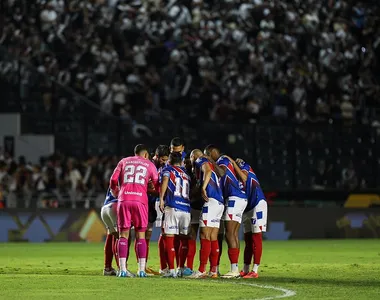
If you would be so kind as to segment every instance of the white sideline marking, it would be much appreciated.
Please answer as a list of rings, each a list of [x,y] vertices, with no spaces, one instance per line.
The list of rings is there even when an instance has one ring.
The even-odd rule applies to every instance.
[[[269,300],[283,298],[291,297],[296,295],[296,292],[292,290],[274,286],[268,285],[263,285],[252,283],[234,283],[236,284],[250,286],[266,289],[270,289],[282,292],[284,294],[274,296],[270,296],[262,298],[246,299],[249,300]]]
[[[211,282],[214,282],[212,283],[229,284],[242,285],[256,287],[266,289],[270,289],[282,292],[283,294],[278,295],[274,296],[270,296],[262,298],[258,298],[240,299],[243,300],[270,300],[275,299],[286,298],[291,297],[296,295],[296,292],[293,290],[283,288],[270,285],[263,285],[254,283],[242,282],[237,282],[226,280],[221,280],[215,281],[217,280]],[[187,280],[193,281],[195,279],[184,279]]]

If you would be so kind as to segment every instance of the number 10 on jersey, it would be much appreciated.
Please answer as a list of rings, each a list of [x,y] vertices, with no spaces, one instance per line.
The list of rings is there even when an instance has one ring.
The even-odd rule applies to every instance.
[[[187,179],[176,177],[175,180],[175,187],[174,196],[179,197],[181,197],[185,199],[189,199],[189,182]]]

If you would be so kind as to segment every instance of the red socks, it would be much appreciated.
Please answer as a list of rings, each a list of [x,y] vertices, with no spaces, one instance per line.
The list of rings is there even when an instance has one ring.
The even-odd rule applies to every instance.
[[[105,269],[112,268],[113,252],[113,236],[112,234],[108,234],[106,238],[105,244],[104,247],[104,261]]]
[[[161,235],[160,236],[158,242],[159,249],[160,265],[160,269],[163,270],[167,268],[167,260],[166,247],[165,236]]]
[[[180,247],[179,252],[180,250],[179,257],[179,266],[180,268],[184,268],[188,252],[188,238],[186,237],[180,237]]]
[[[175,235],[174,238],[175,257],[176,261],[176,265],[179,266],[180,253],[179,248],[180,250],[180,242],[181,244],[180,237],[177,235]]]
[[[116,263],[118,269],[120,268],[119,264],[118,249],[118,240],[114,235],[113,238],[113,253]]]
[[[211,240],[201,239],[200,259],[200,264],[199,271],[203,273],[204,271],[205,273],[206,269],[207,263],[211,253]]]
[[[239,255],[240,251],[239,248],[230,248],[229,250],[228,248],[228,253],[229,259],[231,264],[238,264]]]
[[[219,257],[219,245],[218,240],[214,240],[216,241],[211,241],[211,246],[210,263],[210,268],[211,272],[217,272],[217,269]]]
[[[188,246],[187,263],[187,267],[193,270],[195,254],[196,254],[196,240],[190,240],[192,239],[188,240]]]
[[[262,233],[254,233],[252,234],[252,238],[253,244],[252,242],[254,260],[254,264],[255,264],[259,265],[261,261],[262,251]]]
[[[252,260],[253,250],[253,236],[251,232],[249,232],[244,234],[245,243],[244,256],[244,264],[246,265],[250,265]]]
[[[168,260],[169,269],[173,269],[175,268],[174,264],[174,260],[176,255],[174,245],[174,237],[165,236],[166,247],[166,251]]]

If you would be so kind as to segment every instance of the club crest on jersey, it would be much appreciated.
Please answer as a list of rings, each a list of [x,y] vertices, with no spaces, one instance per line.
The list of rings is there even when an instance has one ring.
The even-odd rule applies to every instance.
[[[251,221],[252,225],[256,225],[257,219],[256,218],[252,218]]]

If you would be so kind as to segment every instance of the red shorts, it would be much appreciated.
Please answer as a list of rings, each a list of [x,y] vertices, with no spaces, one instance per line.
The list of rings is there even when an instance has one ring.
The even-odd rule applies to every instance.
[[[147,205],[137,201],[119,201],[117,206],[118,226],[119,232],[129,230],[133,226],[135,227],[135,231],[141,232],[146,231],[148,224],[148,209]]]

